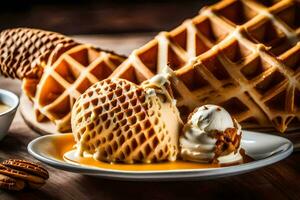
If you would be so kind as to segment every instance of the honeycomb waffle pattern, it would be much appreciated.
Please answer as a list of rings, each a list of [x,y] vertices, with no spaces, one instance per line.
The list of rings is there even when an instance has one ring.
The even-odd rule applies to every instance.
[[[215,5],[202,9],[198,16],[185,22],[180,26],[168,33],[162,33],[144,46],[134,51],[110,77],[118,77],[127,79],[138,84],[158,73],[167,65],[174,70],[176,75],[172,80],[175,97],[178,101],[178,106],[184,119],[196,107],[209,103],[224,106],[246,128],[262,128],[270,129],[275,128],[281,132],[299,127],[300,121],[300,79],[299,56],[300,50],[299,35],[300,31],[299,20],[300,5],[298,1],[288,0],[277,1],[229,0],[223,0]]]
[[[14,29],[9,29],[5,30],[0,33],[0,73],[7,77],[16,78],[21,79],[34,72],[34,63],[38,63],[46,60],[50,53],[56,46],[60,44],[63,48],[68,49],[78,44],[70,38],[60,34],[53,32],[45,31],[36,29],[22,28],[16,28]]]
[[[117,66],[125,59],[112,53],[96,49],[88,45],[78,45],[63,53],[55,59],[52,59],[56,52],[54,50],[52,53],[40,79],[36,81],[35,80],[31,81],[26,79],[23,83],[23,87],[28,96],[32,99],[37,118],[38,121],[49,120],[53,121],[56,124],[58,131],[62,132],[71,131],[71,125],[70,121],[71,115],[71,109],[76,99],[89,87],[93,84],[108,77]]]
[[[162,110],[165,105],[158,96],[148,96],[143,88],[123,79],[107,79],[97,83],[90,88],[82,95],[77,100],[73,108],[72,115],[72,128],[74,136],[81,153],[86,152],[93,155],[95,159],[108,162],[122,162],[129,163],[140,162],[147,163],[168,160],[172,161],[176,160],[178,149],[178,140],[179,126],[175,134],[172,129],[168,129],[166,122],[162,116]],[[178,111],[173,111],[168,117],[172,118],[177,115],[179,117]],[[173,121],[174,127],[179,125]]]

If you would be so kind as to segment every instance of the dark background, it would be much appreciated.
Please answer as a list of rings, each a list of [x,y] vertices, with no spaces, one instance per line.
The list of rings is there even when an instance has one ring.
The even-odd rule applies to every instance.
[[[35,0],[6,0],[1,2],[0,23],[0,29],[19,27],[26,27],[37,28],[59,32],[66,34],[113,34],[122,33],[145,32],[156,32],[164,30],[169,30],[175,27],[185,19],[196,15],[202,6],[216,2],[215,0],[204,1],[198,0],[166,0],[162,1],[156,0],[142,0],[126,1],[122,0],[112,1],[106,0],[102,1],[90,0]]]

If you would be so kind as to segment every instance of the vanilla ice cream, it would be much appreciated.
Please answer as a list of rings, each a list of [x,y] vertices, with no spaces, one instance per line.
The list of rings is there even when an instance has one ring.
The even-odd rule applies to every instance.
[[[242,160],[242,157],[240,153],[241,127],[230,115],[225,109],[219,106],[213,105],[206,105],[195,109],[190,116],[187,123],[184,127],[183,134],[180,138],[181,155],[182,159],[192,161],[206,163],[211,163],[211,162],[223,164],[228,164],[238,162]]]

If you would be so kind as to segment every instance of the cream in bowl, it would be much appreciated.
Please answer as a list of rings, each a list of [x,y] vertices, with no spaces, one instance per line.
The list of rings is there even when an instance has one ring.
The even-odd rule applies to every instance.
[[[11,92],[6,90],[0,89],[0,140],[6,135],[9,128],[15,115],[17,108],[19,104],[19,100],[18,96]]]
[[[5,104],[0,102],[0,114],[5,112],[9,110],[11,107]]]

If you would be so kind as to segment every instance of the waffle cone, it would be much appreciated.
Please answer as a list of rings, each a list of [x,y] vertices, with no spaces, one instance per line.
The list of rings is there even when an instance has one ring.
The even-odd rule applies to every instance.
[[[49,120],[55,123],[58,131],[63,132],[71,131],[71,122],[70,124],[71,113],[70,113],[76,99],[88,88],[93,84],[108,77],[117,66],[122,62],[124,58],[113,53],[92,47],[89,45],[78,45],[62,53],[58,53],[60,49],[59,45],[50,55],[48,61],[41,74],[41,77],[28,77],[23,80],[23,90],[28,97],[33,101],[36,117],[39,122]]]
[[[139,162],[148,163],[168,160],[172,161],[176,160],[178,149],[178,139],[181,122],[179,119],[179,114],[177,109],[173,102],[165,98],[161,98],[156,95],[150,95],[147,91],[147,89],[122,79],[106,79],[94,85],[78,98],[72,110],[72,128],[78,150],[81,155],[84,153],[92,154],[95,159],[108,162],[119,162],[132,163]]]
[[[36,29],[24,28],[16,28],[14,29],[9,29],[5,30],[0,33],[0,73],[7,77],[14,78],[23,79],[24,77],[36,75],[39,71],[38,67],[44,62],[47,61],[48,57],[57,45],[61,45],[61,51],[64,51],[78,44],[70,38],[66,36],[53,32],[45,31]]]
[[[185,22],[170,32],[164,32],[142,47],[134,51],[110,77],[115,78],[124,78],[138,84],[158,73],[168,64],[176,73],[173,79],[174,94],[183,118],[187,116],[195,107],[210,103],[223,106],[246,128],[274,128],[283,133],[289,128],[300,127],[300,81],[299,58],[300,50],[299,35],[300,31],[298,15],[300,8],[299,2],[291,0],[273,1],[269,2],[248,0],[224,0],[216,4],[201,10],[198,16]]]

